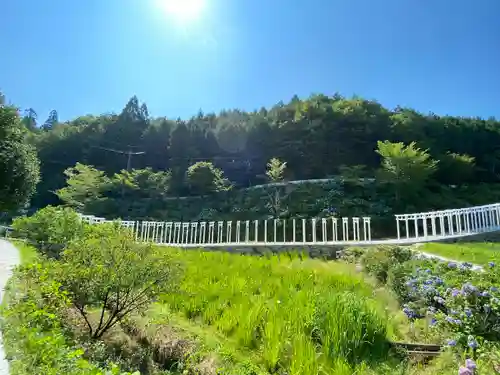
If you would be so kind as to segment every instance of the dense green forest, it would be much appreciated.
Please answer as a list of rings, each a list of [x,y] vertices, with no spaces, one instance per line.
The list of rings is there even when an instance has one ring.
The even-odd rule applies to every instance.
[[[313,95],[306,99],[293,98],[288,102],[255,111],[225,110],[218,114],[201,112],[188,120],[150,117],[146,104],[132,96],[120,114],[87,115],[65,122],[58,121],[57,111],[52,111],[44,122],[32,108],[20,113],[20,121],[27,130],[29,143],[36,147],[40,161],[41,180],[30,205],[34,208],[64,203],[87,213],[112,217],[196,220],[208,217],[242,217],[250,219],[264,215],[294,217],[317,215],[331,207],[345,215],[371,214],[381,216],[417,210],[444,208],[497,201],[500,194],[498,184],[500,177],[500,122],[494,119],[469,118],[423,114],[409,108],[387,109],[377,102],[356,97]],[[319,183],[309,183],[259,188],[254,186],[269,182],[312,179],[330,179]]]

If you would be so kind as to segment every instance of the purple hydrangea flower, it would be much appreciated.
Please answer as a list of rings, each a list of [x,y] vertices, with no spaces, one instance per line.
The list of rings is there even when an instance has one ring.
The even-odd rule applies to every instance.
[[[433,326],[437,324],[437,319],[433,318],[432,318],[430,322],[430,325]]]
[[[446,316],[445,320],[449,323],[454,323],[454,319],[451,317],[450,316]]]
[[[448,265],[448,267],[453,269],[457,268],[457,263],[453,262],[449,262]]]
[[[471,370],[466,367],[460,367],[459,371],[458,372],[459,375],[473,375],[473,374],[472,370]]]
[[[452,347],[456,346],[457,343],[455,339],[454,341],[452,338],[452,340],[448,340],[447,343],[447,345]]]
[[[476,369],[477,366],[476,365],[475,361],[471,359],[466,359],[465,365],[466,363],[466,368],[472,370]]]
[[[451,291],[451,295],[454,297],[456,297],[461,293],[460,290],[459,290],[455,288]]]

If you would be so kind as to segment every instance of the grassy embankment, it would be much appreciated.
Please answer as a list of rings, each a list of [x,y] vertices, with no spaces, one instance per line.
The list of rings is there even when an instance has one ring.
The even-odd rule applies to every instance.
[[[470,243],[430,243],[423,245],[420,249],[425,252],[441,256],[459,261],[468,262],[479,265],[485,265],[490,262],[494,262],[500,264],[500,243],[490,242],[472,242]]]

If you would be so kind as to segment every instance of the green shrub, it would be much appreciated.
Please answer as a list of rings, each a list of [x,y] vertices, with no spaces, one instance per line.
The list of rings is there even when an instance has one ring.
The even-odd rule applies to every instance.
[[[387,282],[388,273],[391,267],[408,261],[412,259],[413,255],[412,251],[408,248],[397,246],[379,246],[369,250],[362,256],[361,261],[366,271],[373,276],[377,278],[380,282],[385,283]]]
[[[391,264],[392,260],[389,255],[385,252],[373,250],[370,250],[361,258],[362,264],[364,268],[369,274],[373,276],[378,280],[384,284],[387,280],[387,276],[389,268]]]
[[[108,223],[85,229],[85,237],[74,240],[63,253],[61,259],[56,268],[56,277],[70,300],[87,324],[89,336],[97,340],[108,330],[130,314],[146,307],[161,293],[167,292],[173,287],[177,274],[178,268],[168,255],[163,248],[156,248],[149,244],[137,244],[129,230],[121,227],[119,223]],[[96,322],[92,322],[89,318],[89,311],[96,308],[100,309],[100,319]]]
[[[42,253],[50,257],[57,258],[64,247],[72,240],[82,235],[85,224],[81,220],[77,213],[73,210],[68,208],[59,208],[48,206],[36,212],[33,216],[16,218],[12,225],[15,235],[26,239],[33,243]]]
[[[360,260],[366,251],[367,250],[361,247],[348,247],[342,251],[342,259],[350,263],[355,263]]]
[[[63,311],[69,307],[70,302],[66,294],[60,290],[61,285],[53,280],[50,270],[52,262],[44,264],[33,264],[17,269],[8,284],[5,304],[2,310],[2,330],[6,356],[9,361],[11,375],[119,375],[120,371],[115,365],[108,370],[103,370],[84,359],[84,351],[69,340],[64,324],[61,318]]]
[[[387,275],[387,285],[396,295],[401,303],[409,301],[408,288],[406,284],[408,275],[411,275],[413,266],[410,262],[405,262],[396,264],[389,268]]]

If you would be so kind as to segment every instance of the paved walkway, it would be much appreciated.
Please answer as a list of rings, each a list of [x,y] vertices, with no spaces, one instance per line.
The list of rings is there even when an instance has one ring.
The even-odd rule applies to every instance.
[[[0,301],[3,299],[5,286],[12,273],[12,268],[20,262],[18,250],[10,243],[4,240],[0,240]],[[9,375],[9,366],[8,362],[5,358],[5,354],[3,348],[1,334],[0,335],[0,375]]]
[[[424,252],[418,249],[424,244],[416,244],[414,245],[415,251],[419,256],[420,256],[424,258],[436,259],[445,262],[453,262],[457,263],[459,264],[464,262],[453,259],[447,258],[442,256],[426,252]],[[483,271],[483,267],[479,265],[473,264],[471,269],[475,271]]]

